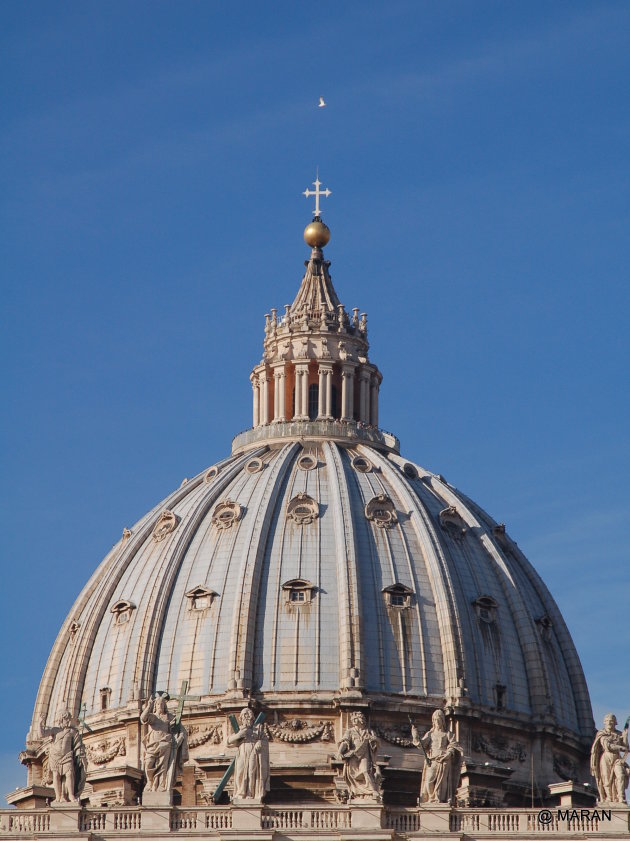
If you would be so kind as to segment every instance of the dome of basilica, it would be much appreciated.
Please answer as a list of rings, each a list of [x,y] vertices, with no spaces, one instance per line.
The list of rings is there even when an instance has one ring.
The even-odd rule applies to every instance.
[[[178,783],[177,796],[183,804],[209,802],[229,760],[229,715],[246,706],[264,714],[270,743],[271,787],[268,798],[343,800],[345,795],[334,752],[352,712],[363,711],[381,741],[385,801],[414,804],[422,759],[411,738],[410,721],[429,724],[433,710],[443,709],[464,753],[460,802],[522,805],[531,795],[532,778],[540,789],[561,779],[584,779],[593,726],[589,696],[579,659],[563,618],[545,584],[502,525],[443,478],[402,457],[397,437],[378,428],[380,372],[370,359],[366,315],[347,311],[338,298],[321,248],[328,235],[315,239],[295,303],[265,317],[263,359],[252,370],[253,425],[234,439],[231,454],[185,482],[124,533],[81,591],[55,642],[40,685],[24,758],[32,785],[47,785],[39,722],[53,723],[66,708],[84,724],[90,802],[101,803],[114,791],[119,802],[133,803],[140,790],[142,760],[140,708],[154,692],[168,693],[172,709],[179,702],[188,731],[191,772]]]

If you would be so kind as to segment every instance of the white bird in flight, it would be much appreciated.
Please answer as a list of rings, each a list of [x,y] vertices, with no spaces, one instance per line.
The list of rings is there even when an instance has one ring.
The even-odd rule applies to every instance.
[[[326,106],[326,104],[323,97],[321,96],[320,95],[319,102],[319,107],[321,108]]]

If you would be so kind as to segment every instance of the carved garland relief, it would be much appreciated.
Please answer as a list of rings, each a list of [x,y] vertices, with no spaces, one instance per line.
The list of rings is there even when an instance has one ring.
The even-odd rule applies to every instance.
[[[86,749],[88,757],[91,763],[98,765],[102,765],[108,763],[117,756],[126,756],[126,742],[125,737],[120,737],[111,742],[108,740],[100,742],[94,745],[86,744]]]
[[[274,739],[288,743],[304,743],[313,741],[317,739],[325,742],[334,740],[334,732],[333,723],[329,721],[320,721],[317,725],[312,725],[305,721],[297,718],[278,724],[269,724],[265,727],[269,738]]]

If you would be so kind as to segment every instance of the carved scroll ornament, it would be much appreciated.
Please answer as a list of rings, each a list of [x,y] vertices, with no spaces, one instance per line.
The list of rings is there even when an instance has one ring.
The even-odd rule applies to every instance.
[[[395,506],[391,498],[384,494],[379,494],[368,501],[365,507],[365,515],[367,519],[373,522],[380,528],[392,528],[398,521]]]
[[[170,510],[164,510],[161,514],[153,530],[153,538],[155,542],[160,542],[163,540],[175,529],[181,519]]]
[[[306,525],[312,523],[319,515],[319,506],[317,502],[305,493],[300,493],[290,501],[287,510],[287,516],[292,519],[299,525]]]
[[[243,509],[240,503],[227,499],[217,504],[212,515],[212,522],[217,528],[222,529],[231,528],[234,524],[240,520],[243,514]]]

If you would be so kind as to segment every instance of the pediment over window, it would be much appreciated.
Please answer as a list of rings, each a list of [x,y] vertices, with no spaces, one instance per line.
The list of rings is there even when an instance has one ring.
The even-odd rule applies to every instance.
[[[285,594],[286,601],[293,605],[297,605],[310,603],[317,588],[313,583],[305,579],[296,578],[288,581],[282,584],[282,589]]]
[[[386,587],[382,591],[385,596],[387,605],[391,607],[400,608],[410,607],[412,598],[414,591],[407,586],[401,583],[395,583]]]
[[[217,592],[204,586],[199,585],[186,592],[186,596],[189,600],[189,609],[200,611],[210,608],[214,599],[218,594]]]

